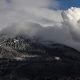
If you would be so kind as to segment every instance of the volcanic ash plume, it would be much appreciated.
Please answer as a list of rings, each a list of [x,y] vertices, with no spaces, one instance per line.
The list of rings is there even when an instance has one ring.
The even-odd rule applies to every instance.
[[[7,34],[11,36],[10,34],[15,34],[15,35],[20,33],[21,32],[22,32],[30,36],[31,37],[36,36],[34,37],[39,37],[42,39],[40,40],[47,41],[52,41],[63,44],[70,46],[76,49],[80,50],[80,8],[73,7],[69,9],[64,11],[62,10],[52,10],[49,8],[51,4],[50,3],[51,0],[1,0],[0,3],[0,27],[1,33],[3,33]]]

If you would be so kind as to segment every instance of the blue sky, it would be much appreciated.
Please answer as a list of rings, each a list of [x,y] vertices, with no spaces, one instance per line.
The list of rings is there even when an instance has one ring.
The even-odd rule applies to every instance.
[[[59,6],[54,8],[57,9],[64,9],[62,10],[67,9],[71,7],[80,7],[80,0],[56,0],[54,1],[58,2]],[[51,8],[52,8],[52,7],[51,6]]]

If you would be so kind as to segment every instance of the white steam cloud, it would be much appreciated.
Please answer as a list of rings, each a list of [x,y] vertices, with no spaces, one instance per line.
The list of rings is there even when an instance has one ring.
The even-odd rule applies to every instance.
[[[30,36],[32,36],[41,37],[43,41],[44,40],[49,41],[53,41],[70,46],[78,50],[80,50],[80,8],[73,7],[65,11],[57,10],[53,10],[49,9],[50,3],[51,5],[51,0],[0,0],[0,30],[3,31],[10,32],[8,33],[12,32],[12,34],[16,32],[16,34],[20,32],[24,32]],[[54,0],[54,3],[52,4],[54,4],[58,6],[58,5]]]

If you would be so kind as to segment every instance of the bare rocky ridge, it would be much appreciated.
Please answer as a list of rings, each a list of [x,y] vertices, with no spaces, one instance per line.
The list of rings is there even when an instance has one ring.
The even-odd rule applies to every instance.
[[[64,76],[69,76],[67,77],[72,76],[70,77],[80,76],[80,52],[74,49],[64,45],[63,44],[51,43],[47,45],[40,43],[37,41],[27,38],[24,36],[16,36],[16,37],[5,39],[5,41],[1,42],[0,47],[0,76],[3,77],[8,76],[10,79],[11,80],[18,77],[23,77],[21,78],[25,77],[33,80],[34,79],[41,80],[45,78],[46,78],[46,80],[49,78]],[[51,80],[50,78],[49,80]]]

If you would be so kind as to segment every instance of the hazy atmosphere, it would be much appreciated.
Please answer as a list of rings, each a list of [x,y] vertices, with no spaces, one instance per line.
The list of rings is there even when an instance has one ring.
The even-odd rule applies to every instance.
[[[16,33],[17,34],[20,32],[24,32],[28,35],[32,37],[33,36],[39,37],[43,40],[48,41],[52,41],[60,43],[65,44],[74,48],[78,50],[80,50],[80,10],[79,6],[75,6],[77,5],[76,3],[74,7],[74,1],[73,4],[69,4],[67,5],[64,1],[64,3],[59,2],[59,0],[0,0],[0,31],[6,31],[7,28],[8,32],[12,32],[12,34]],[[63,4],[68,6],[66,7],[66,6],[63,8],[64,7],[60,5]],[[68,0],[63,0],[66,1]],[[75,0],[70,0],[73,1]]]

